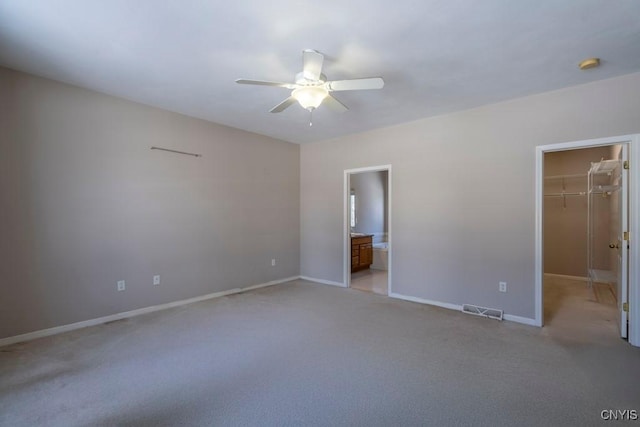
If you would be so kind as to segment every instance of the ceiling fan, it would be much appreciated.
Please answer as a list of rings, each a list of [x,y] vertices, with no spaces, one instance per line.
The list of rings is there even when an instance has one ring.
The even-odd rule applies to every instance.
[[[337,91],[379,89],[385,85],[381,77],[328,81],[322,70],[324,56],[316,50],[306,49],[303,53],[303,71],[295,75],[295,83],[286,83],[244,79],[237,79],[235,83],[244,84],[280,87],[292,90],[291,95],[286,99],[271,109],[270,113],[277,113],[281,112],[296,102],[311,113],[323,103],[332,109],[339,112],[346,111],[348,108],[329,93]]]

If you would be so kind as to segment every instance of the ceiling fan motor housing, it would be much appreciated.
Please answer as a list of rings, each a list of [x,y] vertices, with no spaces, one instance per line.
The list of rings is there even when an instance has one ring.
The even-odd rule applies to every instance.
[[[324,74],[320,74],[319,78],[317,80],[311,79],[306,78],[305,75],[304,71],[297,73],[295,77],[295,83],[299,85],[303,85],[307,86],[312,85],[319,85],[324,84],[327,80],[326,76]]]

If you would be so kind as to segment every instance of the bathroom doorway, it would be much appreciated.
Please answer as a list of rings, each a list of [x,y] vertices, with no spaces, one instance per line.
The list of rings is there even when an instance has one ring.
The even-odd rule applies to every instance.
[[[391,291],[391,193],[391,165],[385,165],[357,169],[345,170],[345,188],[344,192],[345,208],[344,231],[344,282],[347,287],[387,296]]]

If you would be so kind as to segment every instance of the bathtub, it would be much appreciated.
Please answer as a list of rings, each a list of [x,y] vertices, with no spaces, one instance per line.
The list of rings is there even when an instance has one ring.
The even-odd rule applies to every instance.
[[[373,262],[370,267],[371,269],[382,270],[388,270],[388,242],[381,242],[377,243],[373,243]]]

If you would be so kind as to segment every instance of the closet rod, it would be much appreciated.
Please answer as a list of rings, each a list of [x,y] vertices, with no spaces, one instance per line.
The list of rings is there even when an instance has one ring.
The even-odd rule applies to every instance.
[[[186,152],[169,149],[152,146],[151,149],[152,150],[158,150],[170,152],[180,154],[188,155],[196,157],[202,157],[202,155],[200,154]]]
[[[588,194],[585,192],[564,192],[562,193],[556,193],[546,194],[543,196],[548,197],[555,197],[574,196],[583,196]]]

